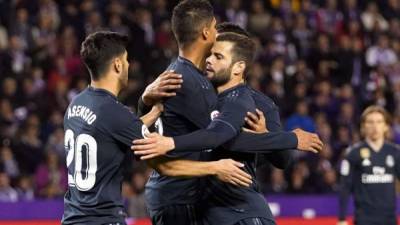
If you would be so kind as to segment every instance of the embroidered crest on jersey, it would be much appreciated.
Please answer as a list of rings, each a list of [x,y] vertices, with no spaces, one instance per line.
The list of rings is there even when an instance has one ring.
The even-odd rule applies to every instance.
[[[370,166],[371,164],[371,162],[369,158],[370,156],[370,150],[367,148],[361,148],[360,151],[360,155],[363,160],[362,162],[362,166]]]
[[[396,164],[395,163],[394,159],[392,155],[388,155],[386,158],[386,164],[388,167],[392,167]]]
[[[219,116],[220,112],[217,110],[213,110],[215,111],[212,111],[210,115],[211,119],[212,120],[213,120]]]
[[[370,158],[370,150],[367,148],[362,148],[360,151],[360,155],[362,159],[365,159]]]

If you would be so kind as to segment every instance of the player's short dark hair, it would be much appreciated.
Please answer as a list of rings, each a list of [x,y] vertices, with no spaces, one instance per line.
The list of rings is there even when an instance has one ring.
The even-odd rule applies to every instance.
[[[230,22],[224,22],[216,25],[216,29],[219,34],[227,32],[230,32],[246,36],[246,37],[250,37],[250,35],[246,30],[242,28],[238,25],[234,23]]]
[[[209,1],[205,0],[184,0],[174,7],[171,22],[172,26],[172,30],[177,41],[179,46],[184,46],[194,41],[200,34],[204,26],[209,26],[214,18],[213,8]]]
[[[83,42],[81,46],[80,54],[82,59],[89,71],[92,80],[96,80],[100,79],[107,69],[112,59],[121,55],[126,51],[126,47],[128,42],[128,36],[120,34],[115,32],[105,31],[98,31],[87,36]]]
[[[363,112],[361,116],[361,124],[364,124],[366,121],[367,116],[372,113],[379,113],[383,115],[386,124],[389,125],[391,124],[391,117],[389,113],[383,107],[375,105],[374,105],[367,107]]]
[[[246,64],[246,68],[244,73],[245,75],[252,64],[255,56],[255,51],[256,49],[255,44],[253,40],[246,36],[235,33],[230,32],[226,32],[221,34],[217,36],[217,41],[220,42],[224,41],[233,43],[233,46],[231,50],[232,52],[232,62],[244,61]]]

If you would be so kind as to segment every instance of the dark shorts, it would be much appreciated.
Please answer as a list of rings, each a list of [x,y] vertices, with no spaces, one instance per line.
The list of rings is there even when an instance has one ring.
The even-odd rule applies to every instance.
[[[236,225],[276,225],[276,223],[274,221],[263,218],[248,218],[244,219],[235,224]]]
[[[153,225],[203,225],[202,218],[201,214],[200,214],[198,209],[193,205],[171,205],[158,210],[149,210],[152,222]]]
[[[387,218],[388,217],[384,218],[380,218],[382,219],[376,218],[371,219],[363,218],[356,218],[354,222],[355,225],[397,225],[397,220],[395,217],[391,218]]]

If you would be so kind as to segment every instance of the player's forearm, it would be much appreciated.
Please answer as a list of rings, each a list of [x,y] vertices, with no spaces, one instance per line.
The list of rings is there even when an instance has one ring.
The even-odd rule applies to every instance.
[[[192,133],[180,136],[174,137],[175,148],[174,151],[177,152],[188,152],[199,151],[207,149],[213,149],[223,144],[233,138],[237,134],[231,129],[221,128],[221,126],[215,126],[215,127],[199,130]]]
[[[149,165],[159,173],[166,176],[177,177],[185,177],[189,178],[194,177],[200,177],[204,176],[215,175],[216,173],[213,162],[205,162],[186,160],[160,160],[154,159],[156,160],[149,160]]]
[[[144,124],[148,127],[155,123],[157,119],[158,119],[161,114],[161,111],[160,111],[154,107],[153,107],[150,112],[149,112],[141,117],[140,118]]]
[[[296,135],[292,132],[285,132],[281,131],[279,132],[270,132],[262,134],[255,134],[246,132],[242,132],[235,138],[224,146],[227,149],[231,151],[241,152],[256,153],[269,153],[283,150],[296,149],[298,142]]]
[[[139,117],[144,115],[148,113],[152,110],[152,105],[149,105],[145,104],[142,98],[142,95],[139,99],[138,103],[138,107],[137,114]]]

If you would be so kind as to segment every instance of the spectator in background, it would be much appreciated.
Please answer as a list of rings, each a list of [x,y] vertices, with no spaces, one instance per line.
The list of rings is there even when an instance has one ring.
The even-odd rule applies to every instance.
[[[313,31],[312,30],[308,28],[306,18],[303,14],[298,14],[294,22],[295,23],[294,28],[291,32],[292,32],[291,35],[295,44],[297,53],[300,58],[305,58],[309,57],[310,52],[312,44],[312,39],[314,35]]]
[[[290,184],[288,188],[288,193],[294,194],[309,193],[312,191],[312,190],[308,183],[308,179],[310,175],[310,172],[307,163],[304,161],[299,161],[294,167],[293,172],[292,170],[291,175]]]
[[[15,141],[15,155],[20,167],[21,172],[28,174],[33,174],[36,170],[37,166],[39,165],[42,160],[44,155],[43,152],[43,146],[41,141],[39,138],[39,120],[36,115],[32,115],[25,121],[25,125],[20,128],[18,137]]]
[[[65,155],[66,153],[64,147],[64,131],[62,126],[60,126],[55,129],[54,130],[50,136],[48,137],[45,149],[46,149],[48,153],[49,151],[55,153],[60,161],[63,163],[65,162]]]
[[[309,115],[308,109],[308,105],[306,101],[302,100],[303,101],[299,101],[296,105],[296,113],[289,117],[286,122],[285,129],[286,130],[293,130],[297,128],[300,128],[306,131],[311,132],[315,132],[315,125],[313,120]]]
[[[337,1],[335,0],[327,0],[326,2],[326,6],[318,10],[317,15],[317,20],[316,18],[318,32],[333,35],[337,34],[341,32],[343,28],[343,15],[337,8]]]
[[[249,14],[248,25],[248,31],[255,35],[259,35],[258,36],[262,35],[269,25],[271,20],[271,15],[266,12],[263,1],[259,0],[253,0],[251,4],[251,13]]]
[[[227,21],[236,24],[245,29],[247,28],[248,17],[247,12],[244,11],[241,7],[242,1],[240,0],[230,0],[232,1],[227,1],[227,4],[225,12],[225,16]]]
[[[384,17],[389,20],[396,18],[400,18],[400,5],[399,1],[395,0],[388,0],[387,2],[387,6],[384,8],[383,13]]]
[[[285,179],[284,172],[283,170],[275,168],[272,168],[270,181],[266,183],[268,184],[266,188],[265,186],[263,192],[265,193],[280,194],[286,192],[288,185]]]
[[[367,65],[371,67],[375,67],[381,65],[386,66],[391,65],[397,62],[397,57],[393,50],[390,48],[389,43],[389,37],[385,34],[380,34],[378,38],[377,45],[373,45],[367,49],[366,55],[366,59]]]
[[[388,24],[386,20],[380,13],[378,7],[374,1],[369,1],[365,10],[361,15],[361,20],[365,29],[368,31],[372,31],[375,27],[377,27],[379,31],[386,31],[388,28]]]
[[[357,7],[358,1],[356,0],[345,0],[344,2],[345,6],[343,12],[343,17],[344,21],[356,21],[360,20],[361,10]]]
[[[55,152],[49,151],[46,156],[46,161],[40,165],[36,171],[35,176],[35,182],[39,196],[46,198],[62,197],[66,190],[68,181],[67,180],[67,172],[64,165],[60,161],[59,157]]]
[[[24,175],[19,178],[18,183],[17,191],[19,200],[26,201],[31,201],[35,199],[35,193],[32,178],[33,177]]]
[[[17,178],[20,174],[19,167],[17,162],[10,147],[8,146],[2,146],[0,150],[0,166],[1,164],[3,168],[5,173],[11,178]]]
[[[0,202],[14,202],[18,201],[18,195],[17,191],[13,188],[11,187],[10,183],[10,179],[6,173],[2,171],[0,173]]]
[[[132,184],[133,194],[128,200],[128,214],[132,217],[137,218],[141,218],[148,217],[148,214],[145,201],[144,194],[144,190],[147,179],[147,174],[144,172],[137,172],[132,175]]]

